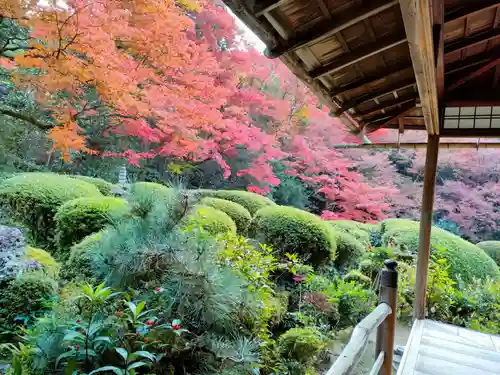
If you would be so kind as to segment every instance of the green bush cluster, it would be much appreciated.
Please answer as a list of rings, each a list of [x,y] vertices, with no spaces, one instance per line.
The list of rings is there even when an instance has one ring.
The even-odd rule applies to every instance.
[[[483,241],[485,242],[481,242],[476,245],[477,246],[482,249],[494,260],[496,264],[500,266],[500,241]]]
[[[444,249],[442,255],[449,263],[451,276],[455,279],[460,279],[466,282],[470,282],[475,278],[484,279],[488,277],[496,279],[500,276],[499,268],[492,259],[479,247],[455,235],[445,231],[439,228],[433,227],[431,234],[431,246],[435,249]],[[415,221],[403,219],[387,219],[380,223],[382,240],[384,245],[402,253],[417,253],[419,244],[419,223]]]
[[[371,238],[371,234],[376,228],[376,224],[367,224],[349,220],[332,220],[327,223],[331,224],[336,231],[346,233],[353,237],[362,244],[366,247],[370,246]]]
[[[62,278],[67,280],[76,279],[88,280],[96,277],[95,272],[95,266],[100,260],[101,254],[99,253],[99,249],[97,245],[106,231],[99,231],[84,238],[81,242],[74,245],[70,248],[69,256],[62,269],[61,276]]]
[[[204,205],[196,205],[193,211],[189,217],[189,223],[201,226],[204,230],[213,235],[222,234],[229,232],[234,234],[237,232],[235,223],[230,216],[225,213],[210,206]]]
[[[296,361],[302,364],[306,364],[314,362],[317,356],[325,346],[325,341],[320,333],[316,328],[308,327],[304,328],[292,328],[279,337],[278,344],[278,349],[281,356],[286,359]]]
[[[108,196],[112,195],[112,192],[115,185],[103,179],[98,178],[79,175],[73,175],[70,177],[75,178],[87,182],[97,187],[98,190],[104,195]]]
[[[26,271],[17,278],[10,281],[7,285],[0,289],[0,333],[3,342],[9,342],[9,338],[16,334],[19,334],[19,326],[29,326],[34,323],[36,319],[40,317],[51,308],[50,303],[57,294],[57,283],[43,271],[36,271],[30,272]]]
[[[202,199],[201,204],[203,205],[212,207],[227,214],[234,222],[236,225],[237,230],[239,234],[245,234],[252,218],[250,214],[244,207],[237,203],[223,199],[207,197]]]
[[[85,197],[72,200],[65,203],[59,208],[55,216],[56,230],[56,240],[59,251],[62,258],[67,258],[64,254],[73,244],[77,243],[90,234],[97,232],[111,222],[124,214],[127,209],[127,203],[123,200],[118,198],[117,197]]]
[[[102,197],[101,193],[95,186],[84,181],[61,175],[49,173],[24,173],[3,181],[0,185],[0,207],[6,208],[15,220],[19,222],[29,230],[32,237],[32,242],[37,245],[47,246],[53,244],[55,226],[53,220],[58,208],[67,201],[82,197]]]
[[[137,182],[132,184],[130,190],[131,194],[139,196],[141,195],[144,196],[148,195],[153,199],[161,200],[170,199],[174,191],[173,189],[161,184],[150,182]]]
[[[233,190],[203,190],[198,193],[202,196],[207,196],[226,200],[234,202],[239,204],[245,208],[253,217],[257,211],[263,208],[270,206],[275,206],[275,203],[271,200],[263,196],[253,193],[245,191]]]
[[[34,261],[41,265],[42,269],[52,278],[57,278],[59,274],[60,269],[60,265],[51,255],[51,254],[46,251],[41,249],[28,246],[26,257],[28,261]]]
[[[296,253],[314,265],[319,265],[330,260],[335,260],[336,256],[336,251],[335,234],[331,226],[314,215],[296,208],[280,206],[271,206],[259,210],[253,219],[250,226],[249,234],[259,242],[269,244],[283,255],[286,253]]]
[[[367,249],[365,245],[353,236],[347,232],[337,231],[335,234],[337,250],[337,256],[335,260],[335,264],[340,267],[347,267],[345,266],[353,265],[358,262]]]

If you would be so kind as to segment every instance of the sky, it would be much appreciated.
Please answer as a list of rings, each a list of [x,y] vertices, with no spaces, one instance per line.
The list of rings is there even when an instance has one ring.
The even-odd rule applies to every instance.
[[[244,38],[255,48],[261,53],[265,50],[266,46],[245,24],[230,10],[232,9],[227,8],[228,12],[236,19],[236,25],[244,31]]]

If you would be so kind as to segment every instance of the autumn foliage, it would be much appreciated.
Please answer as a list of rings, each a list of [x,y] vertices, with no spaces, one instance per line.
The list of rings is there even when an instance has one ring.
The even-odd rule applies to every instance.
[[[272,162],[279,160],[285,163],[288,175],[294,175],[326,197],[327,203],[323,214],[325,218],[347,218],[367,221],[379,219],[389,207],[385,202],[389,188],[375,188],[353,169],[350,161],[333,148],[334,144],[349,138],[339,121],[329,116],[329,112],[279,61],[267,59],[247,44],[235,24],[235,20],[222,5],[210,1],[202,2],[141,0],[137,1],[113,0],[105,1],[71,0],[62,5],[58,2],[45,5],[3,0],[3,16],[15,19],[31,30],[28,46],[14,56],[3,59],[3,66],[10,66],[14,79],[19,86],[35,90],[38,100],[50,114],[49,137],[67,162],[75,152],[101,153],[89,144],[82,121],[98,117],[106,121],[106,135],[137,139],[142,149],[127,148],[104,155],[111,157],[123,157],[133,164],[158,155],[196,163],[211,160],[217,161],[227,178],[232,174],[248,176],[254,182],[248,190],[264,194],[281,182],[272,169]],[[232,171],[227,159],[235,157],[242,149],[250,156],[251,162],[246,168]]]

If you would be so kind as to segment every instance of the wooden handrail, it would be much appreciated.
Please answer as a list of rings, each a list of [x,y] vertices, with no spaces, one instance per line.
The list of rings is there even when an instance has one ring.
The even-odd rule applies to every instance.
[[[376,350],[375,354],[377,357],[375,363],[370,372],[370,375],[391,375],[393,354],[397,299],[397,287],[398,275],[396,270],[397,262],[388,259],[385,263],[386,269],[382,270],[380,280],[379,298],[380,304],[355,327],[348,343],[333,365],[325,375],[349,375],[355,369],[366,349],[369,337],[377,329]]]
[[[325,375],[349,375],[359,362],[367,347],[369,336],[373,333],[392,311],[391,307],[386,303],[381,303],[354,328],[351,338],[339,357],[334,364]]]

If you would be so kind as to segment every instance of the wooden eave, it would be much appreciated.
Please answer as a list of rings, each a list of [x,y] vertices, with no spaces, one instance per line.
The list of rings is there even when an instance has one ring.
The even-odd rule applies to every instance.
[[[224,0],[234,13],[267,44],[266,54],[271,58],[279,57],[319,98],[352,132],[364,134],[382,128],[426,130],[428,134],[453,133],[456,137],[460,132],[455,128],[452,133],[443,128],[443,114],[447,106],[471,106],[500,105],[499,85],[500,73],[499,53],[500,47],[500,2],[496,0],[253,0]],[[475,131],[466,129],[467,137]],[[489,132],[482,129],[481,134]]]

